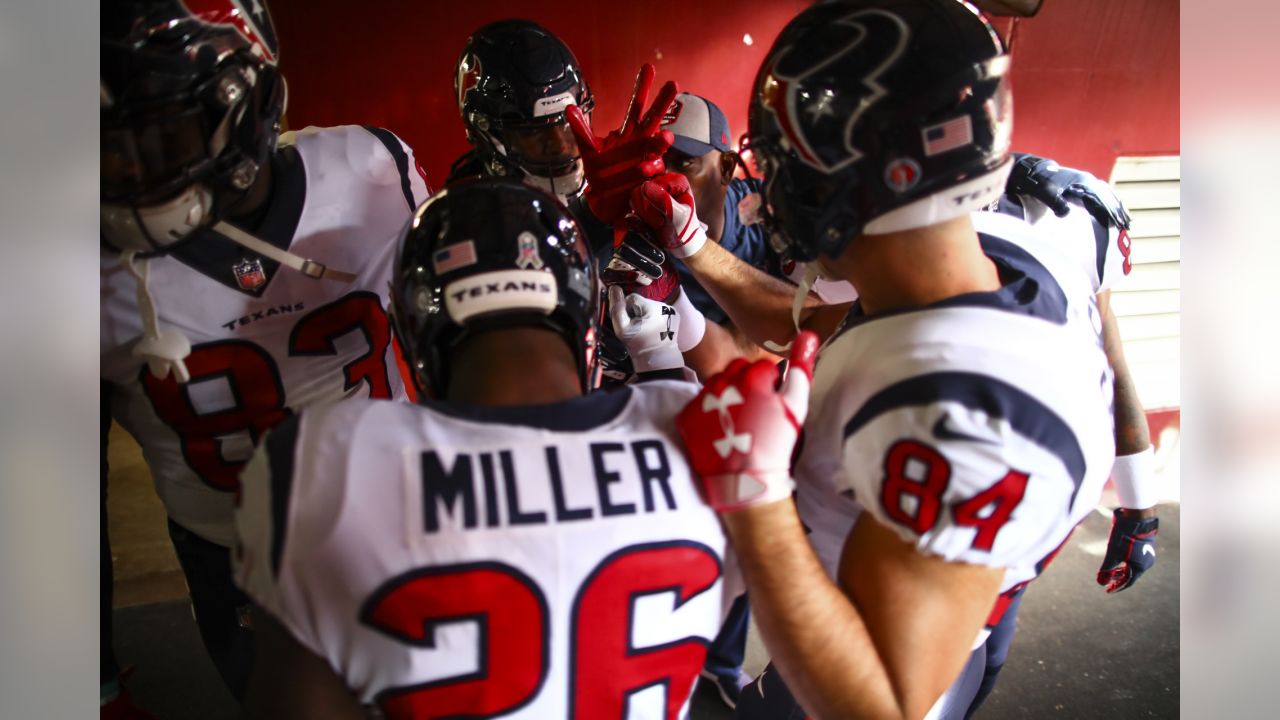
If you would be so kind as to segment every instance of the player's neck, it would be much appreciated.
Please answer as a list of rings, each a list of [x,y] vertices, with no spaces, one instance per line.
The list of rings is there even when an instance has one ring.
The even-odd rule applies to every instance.
[[[566,342],[550,329],[523,327],[498,330],[481,334],[464,343],[452,356],[451,375],[445,397],[447,401],[488,406],[510,406],[554,403],[580,396],[582,392],[576,364]]]
[[[274,174],[270,157],[260,170],[254,183],[244,195],[227,209],[226,214],[227,219],[243,229],[251,232],[256,231],[261,222],[272,195]]]
[[[995,291],[1001,286],[996,265],[983,253],[968,214],[953,220],[922,228],[883,235],[867,235],[855,239],[838,259],[825,261],[832,271],[851,282],[858,291],[864,312],[870,314],[921,307],[966,293]]]

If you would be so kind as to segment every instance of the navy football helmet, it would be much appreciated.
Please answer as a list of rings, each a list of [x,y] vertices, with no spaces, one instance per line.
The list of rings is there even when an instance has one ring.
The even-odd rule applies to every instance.
[[[749,116],[749,147],[765,178],[765,193],[779,249],[798,262],[839,254],[851,240],[863,234],[883,234],[941,222],[988,205],[1001,195],[1010,166],[1011,104],[1007,78],[1009,59],[1001,38],[975,7],[960,0],[846,0],[815,5],[797,16],[780,33],[757,74]]]
[[[148,252],[163,251],[228,213],[253,185],[274,150],[286,101],[285,84],[277,69],[278,48],[270,16],[261,1],[241,4],[227,0],[116,0],[101,7],[101,235],[109,249]]]
[[[570,105],[576,105],[587,115],[594,105],[592,94],[578,63],[569,48],[552,33],[528,20],[506,20],[484,26],[471,35],[459,58],[455,80],[456,96],[469,141],[475,148],[490,175],[519,175],[535,186],[561,196],[574,196],[582,190],[586,181],[575,139],[563,112]]]
[[[448,354],[471,333],[519,325],[550,327],[567,341],[576,358],[584,393],[599,383],[597,343],[603,307],[597,271],[584,235],[574,218],[555,197],[512,178],[482,177],[459,182],[436,194],[419,208],[401,236],[393,278],[392,303],[395,330],[421,397],[441,398],[449,380]]]

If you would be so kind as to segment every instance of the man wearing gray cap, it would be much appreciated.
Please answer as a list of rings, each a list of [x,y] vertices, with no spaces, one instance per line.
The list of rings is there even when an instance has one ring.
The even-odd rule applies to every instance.
[[[735,170],[743,162],[732,146],[730,127],[722,111],[711,101],[690,93],[680,93],[663,119],[662,128],[674,133],[674,142],[663,158],[668,170],[684,175],[689,181],[700,219],[707,224],[707,237],[744,261],[775,276],[783,277],[778,257],[769,247],[765,226],[760,223],[760,181],[754,178],[734,178]],[[676,261],[682,284],[691,301],[709,320],[729,328],[742,349],[750,354],[760,348],[734,329],[727,315],[682,263]]]

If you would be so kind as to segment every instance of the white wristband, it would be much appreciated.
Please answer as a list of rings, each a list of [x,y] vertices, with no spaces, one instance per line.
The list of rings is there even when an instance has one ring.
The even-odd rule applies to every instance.
[[[683,353],[687,352],[699,344],[705,335],[706,327],[706,319],[702,312],[695,307],[689,299],[683,288],[680,288],[677,297],[671,306],[676,310],[679,321],[679,329],[676,340],[679,350]]]
[[[1155,472],[1154,449],[1150,445],[1147,449],[1131,455],[1117,456],[1113,465],[1112,478],[1121,507],[1136,510],[1143,510],[1154,506],[1161,497]]]
[[[723,475],[705,478],[703,483],[705,498],[712,509],[718,512],[731,512],[757,506],[790,499],[795,487],[794,481],[786,471],[759,476],[745,473],[730,475]]]
[[[679,247],[670,250],[671,254],[679,258],[687,258],[697,253],[707,243],[706,225],[697,218],[696,214],[692,214],[689,220],[689,224],[681,234],[679,238],[680,243]]]

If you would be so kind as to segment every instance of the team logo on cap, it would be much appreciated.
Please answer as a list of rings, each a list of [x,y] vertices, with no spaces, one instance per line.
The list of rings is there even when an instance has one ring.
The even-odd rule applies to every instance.
[[[683,101],[679,100],[674,100],[671,106],[664,114],[661,123],[663,125],[670,125],[675,123],[681,114],[683,107]]]

